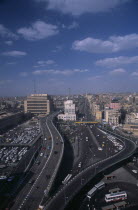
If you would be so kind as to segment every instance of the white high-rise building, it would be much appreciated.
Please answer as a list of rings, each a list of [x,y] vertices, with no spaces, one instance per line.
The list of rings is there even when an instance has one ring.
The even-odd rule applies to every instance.
[[[64,102],[64,114],[60,114],[58,115],[58,119],[61,119],[65,121],[76,121],[75,107],[75,103],[74,105],[72,100],[68,100]]]

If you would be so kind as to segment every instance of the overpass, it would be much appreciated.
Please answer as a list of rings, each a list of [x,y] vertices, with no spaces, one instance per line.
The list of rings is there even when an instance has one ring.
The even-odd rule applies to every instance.
[[[34,169],[33,171],[34,175],[32,176],[31,180],[33,180],[33,184],[24,186],[23,190],[19,193],[17,199],[16,199],[14,204],[11,209],[12,210],[26,210],[28,209],[33,210],[38,208],[39,204],[43,203],[43,200],[45,200],[45,197],[49,195],[49,192],[52,186],[59,168],[62,158],[64,150],[64,142],[60,134],[55,126],[53,122],[53,120],[57,113],[55,113],[41,119],[41,128],[43,136],[43,145],[46,149],[43,152],[43,156],[41,157],[41,161],[40,165],[38,166],[34,165]],[[57,152],[55,155],[55,151]]]
[[[124,149],[115,154],[100,161],[89,166],[83,170],[78,174],[74,177],[65,185],[49,200],[47,202],[45,205],[44,210],[55,210],[58,206],[58,210],[62,210],[65,209],[66,206],[81,189],[99,173],[104,171],[105,169],[109,168],[114,165],[115,165],[128,158],[134,154],[136,150],[136,146],[135,143],[130,140],[125,138],[124,140],[124,137],[122,141],[122,139],[118,139],[124,144]]]
[[[92,121],[80,121],[78,122],[74,122],[77,124],[96,124],[100,122]]]

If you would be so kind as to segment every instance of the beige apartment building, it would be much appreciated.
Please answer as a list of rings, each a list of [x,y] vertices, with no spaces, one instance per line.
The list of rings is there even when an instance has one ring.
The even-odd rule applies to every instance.
[[[26,113],[28,112],[39,115],[43,114],[41,115],[46,115],[50,113],[51,109],[51,105],[50,96],[49,98],[48,94],[32,94],[26,98],[28,99],[24,101],[24,112]]]
[[[102,118],[102,111],[96,111],[96,115],[95,116],[97,121],[101,122]]]
[[[119,123],[119,118],[120,114],[118,110],[116,109],[107,109],[109,110],[105,110],[105,121],[112,125],[118,125]]]

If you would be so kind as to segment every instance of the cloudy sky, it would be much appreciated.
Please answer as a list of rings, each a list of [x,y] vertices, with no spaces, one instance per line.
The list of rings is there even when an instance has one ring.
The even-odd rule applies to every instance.
[[[60,94],[67,94],[70,87],[72,93],[79,93],[90,92],[94,93],[105,92],[130,92],[138,91],[138,0],[19,0],[1,0],[0,3],[0,96],[6,96],[27,95],[34,92],[35,85],[37,93]]]

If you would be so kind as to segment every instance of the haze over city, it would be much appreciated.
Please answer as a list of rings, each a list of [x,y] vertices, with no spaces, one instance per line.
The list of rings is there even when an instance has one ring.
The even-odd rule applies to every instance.
[[[137,0],[92,0],[70,0],[66,1],[60,0],[26,0],[22,1],[16,0],[4,0],[0,2],[0,96],[6,96],[27,95],[33,92],[34,88],[34,80],[36,84],[36,88],[38,93],[42,92],[52,94],[67,94],[70,86],[72,93],[79,93],[90,92],[94,93],[105,92],[137,92],[138,88],[137,84],[138,80],[138,29],[137,25],[138,13],[138,4]]]

